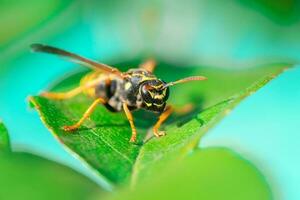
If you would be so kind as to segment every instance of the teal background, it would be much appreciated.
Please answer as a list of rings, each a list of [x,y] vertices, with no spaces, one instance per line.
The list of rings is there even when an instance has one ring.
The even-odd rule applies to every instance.
[[[300,91],[299,82],[300,68],[298,67],[287,71],[241,103],[238,107],[219,124],[208,133],[204,137],[200,145],[202,147],[209,147],[214,146],[228,147],[235,150],[248,159],[252,161],[266,176],[268,181],[271,185],[276,197],[280,197],[280,199],[298,199],[300,196],[298,189],[300,177],[299,171],[300,165],[299,152],[300,154],[299,146],[300,136],[299,131]]]
[[[164,60],[182,65],[205,65],[223,68],[247,68],[267,63],[284,62],[300,63],[300,41],[299,2],[294,0],[285,1],[281,0],[269,1],[264,0],[248,1],[244,0],[216,1],[188,1],[184,2],[168,1],[109,1],[60,1],[45,1],[46,10],[55,7],[47,16],[43,16],[39,7],[32,7],[32,11],[41,18],[27,17],[32,21],[32,25],[18,35],[13,34],[1,35],[0,54],[0,116],[10,132],[12,144],[15,151],[29,151],[70,166],[92,178],[107,189],[111,189],[107,183],[93,175],[93,172],[63,150],[40,121],[36,112],[30,109],[26,100],[27,96],[37,94],[63,75],[82,69],[58,58],[46,55],[34,54],[29,51],[29,44],[39,42],[54,45],[108,63],[134,58],[144,55],[154,56]],[[231,114],[205,136],[201,144],[202,147],[213,146],[224,146],[232,148],[253,162],[267,177],[274,189],[276,197],[286,199],[300,199],[300,195],[297,190],[300,180],[299,140],[300,82],[300,71],[298,67],[288,71],[239,105]],[[10,28],[9,23],[29,24],[21,14],[16,14],[10,19],[2,18],[2,27]],[[18,6],[22,6],[19,1],[1,1],[1,8],[14,14]],[[27,1],[33,5],[40,5],[35,1]]]

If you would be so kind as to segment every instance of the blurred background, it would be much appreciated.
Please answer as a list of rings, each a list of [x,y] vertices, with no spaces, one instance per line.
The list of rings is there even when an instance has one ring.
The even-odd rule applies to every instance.
[[[0,0],[0,116],[10,132],[11,142],[15,151],[28,151],[62,163],[76,169],[103,185],[106,184],[96,178],[83,166],[60,147],[40,121],[36,113],[28,108],[27,97],[36,94],[62,75],[78,68],[72,64],[51,56],[30,53],[29,45],[33,43],[44,43],[60,47],[110,64],[143,56],[152,56],[184,67],[188,65],[210,66],[222,68],[248,68],[271,63],[300,63],[300,0],[229,0],[225,1],[203,0],[172,1],[168,0],[141,1],[133,0],[123,1],[77,0],[18,0]],[[224,146],[229,147],[253,159],[257,166],[273,180],[274,187],[278,188],[278,195],[287,199],[299,199],[298,189],[300,177],[298,170],[300,166],[299,155],[299,125],[300,99],[300,69],[294,68],[277,79],[241,104],[232,114],[208,134],[203,141],[203,146]],[[258,129],[247,134],[249,124],[254,125]]]

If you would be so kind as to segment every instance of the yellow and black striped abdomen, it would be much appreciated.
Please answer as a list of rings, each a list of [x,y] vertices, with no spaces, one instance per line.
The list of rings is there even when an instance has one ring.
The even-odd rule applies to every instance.
[[[101,78],[99,77],[104,76],[106,75],[98,71],[94,71],[92,72],[91,72],[86,75],[81,79],[80,84],[81,86],[85,86],[93,81],[96,81],[94,80]],[[95,93],[96,87],[92,87],[87,89],[86,89],[82,92],[86,95],[92,97],[96,97],[96,91]]]
[[[123,80],[113,75],[99,72],[96,71],[88,74],[82,78],[81,83],[80,81],[81,86],[85,86],[91,84],[94,86],[84,90],[83,93],[91,97],[96,98],[102,98],[107,103],[103,104],[111,111],[121,111],[122,109],[122,93],[123,89],[122,84],[123,84]]]

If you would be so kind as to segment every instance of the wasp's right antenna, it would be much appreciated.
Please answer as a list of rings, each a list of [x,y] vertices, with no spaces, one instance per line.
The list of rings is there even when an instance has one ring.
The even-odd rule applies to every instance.
[[[198,81],[207,80],[207,78],[203,76],[193,76],[185,78],[172,82],[170,82],[164,85],[162,89],[172,86],[177,84],[182,83],[193,81]]]

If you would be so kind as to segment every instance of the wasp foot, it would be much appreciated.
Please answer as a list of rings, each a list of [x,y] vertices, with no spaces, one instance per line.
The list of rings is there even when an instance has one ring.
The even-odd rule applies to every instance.
[[[63,126],[62,128],[63,130],[69,132],[74,131],[79,128],[76,126]]]
[[[159,138],[159,137],[164,136],[166,135],[165,131],[163,131],[153,130],[154,135]]]
[[[131,143],[136,143],[137,138],[137,134],[135,130],[134,132],[133,130],[130,140]]]

